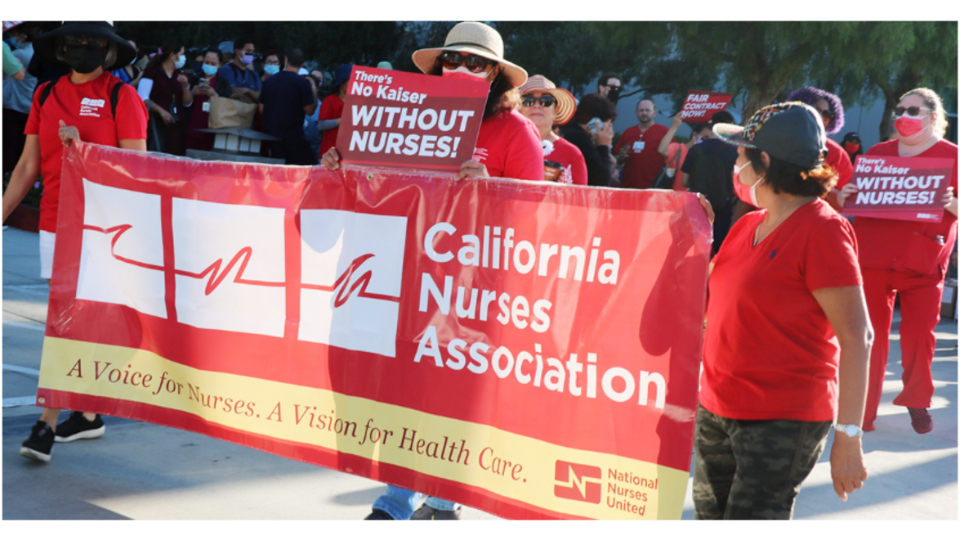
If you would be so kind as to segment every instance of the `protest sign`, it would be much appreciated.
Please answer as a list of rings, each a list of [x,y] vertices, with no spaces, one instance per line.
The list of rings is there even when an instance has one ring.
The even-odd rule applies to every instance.
[[[698,123],[708,122],[714,113],[725,110],[732,98],[732,94],[711,92],[696,90],[691,90],[688,95],[682,108],[682,118],[685,122]]]
[[[711,227],[694,194],[590,188],[497,179],[467,179],[454,183],[450,174],[344,166],[340,170],[195,161],[75,143],[64,153],[61,208],[37,405],[111,414],[194,431],[288,457],[398,485],[512,518],[679,519],[687,485],[696,412],[701,337]]]
[[[942,199],[949,185],[954,163],[951,159],[934,158],[876,156],[861,155],[857,158],[851,180],[858,188],[857,194],[846,198],[843,213],[847,215],[911,221],[940,222],[944,211]]]
[[[336,145],[343,164],[381,165],[439,171],[458,171],[462,162],[472,159],[490,83],[355,66],[347,83],[347,93]]]

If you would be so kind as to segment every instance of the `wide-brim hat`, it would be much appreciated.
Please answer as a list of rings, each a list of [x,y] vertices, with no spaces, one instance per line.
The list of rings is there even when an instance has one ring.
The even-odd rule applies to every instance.
[[[432,71],[439,56],[445,51],[452,51],[464,54],[474,54],[497,62],[502,68],[502,72],[513,87],[519,87],[527,81],[527,72],[522,68],[503,59],[503,41],[499,33],[488,25],[478,22],[461,22],[454,26],[447,35],[444,46],[439,48],[419,49],[412,54],[413,63],[424,73]]]
[[[34,51],[46,62],[58,66],[70,68],[66,63],[56,58],[56,46],[58,37],[67,36],[80,36],[101,37],[117,44],[117,58],[111,66],[104,66],[104,70],[109,71],[127,65],[137,57],[136,49],[126,40],[116,34],[111,23],[106,21],[82,21],[80,22],[66,22],[61,26],[49,32],[44,33],[34,39]]]
[[[809,170],[821,166],[827,153],[825,130],[819,113],[812,107],[800,102],[787,102],[767,106],[757,111],[745,126],[722,123],[714,125],[712,129],[719,138],[728,143],[740,146],[759,149],[776,158]]]
[[[554,83],[545,77],[538,74],[529,77],[525,83],[518,89],[521,95],[536,91],[553,96],[557,100],[554,124],[561,126],[566,124],[571,119],[575,112],[576,108],[576,101],[574,96],[568,91],[562,88],[558,88]]]

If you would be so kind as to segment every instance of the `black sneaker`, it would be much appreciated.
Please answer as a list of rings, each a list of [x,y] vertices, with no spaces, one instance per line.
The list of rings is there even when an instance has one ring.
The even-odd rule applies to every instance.
[[[50,427],[47,423],[38,420],[31,430],[31,434],[29,438],[23,442],[20,452],[22,456],[41,462],[49,462],[51,458],[52,447],[54,443],[54,434]]]
[[[101,437],[105,431],[105,427],[100,415],[98,413],[93,421],[89,421],[84,417],[82,412],[76,411],[71,413],[65,421],[57,425],[55,439],[56,443],[62,443],[71,442],[80,439],[93,439]]]
[[[411,520],[459,520],[463,508],[459,508],[453,511],[439,510],[424,504],[412,514]]]
[[[363,520],[394,520],[393,517],[386,512],[380,509],[375,509]]]

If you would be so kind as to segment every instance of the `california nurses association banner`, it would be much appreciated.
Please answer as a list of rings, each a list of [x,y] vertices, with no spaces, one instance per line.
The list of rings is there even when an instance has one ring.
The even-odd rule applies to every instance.
[[[694,195],[659,191],[625,191],[495,179],[452,181],[452,175],[344,166],[343,170],[192,161],[76,143],[64,154],[60,219],[37,405],[99,412],[194,431],[299,460],[409,488],[511,518],[679,519],[691,461],[710,226]]]

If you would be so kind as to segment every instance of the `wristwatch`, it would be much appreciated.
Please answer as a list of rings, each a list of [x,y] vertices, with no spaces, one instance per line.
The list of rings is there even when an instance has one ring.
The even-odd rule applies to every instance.
[[[852,438],[857,437],[863,437],[863,430],[859,427],[855,425],[851,424],[835,424],[834,427],[835,431],[844,433],[846,435]]]

